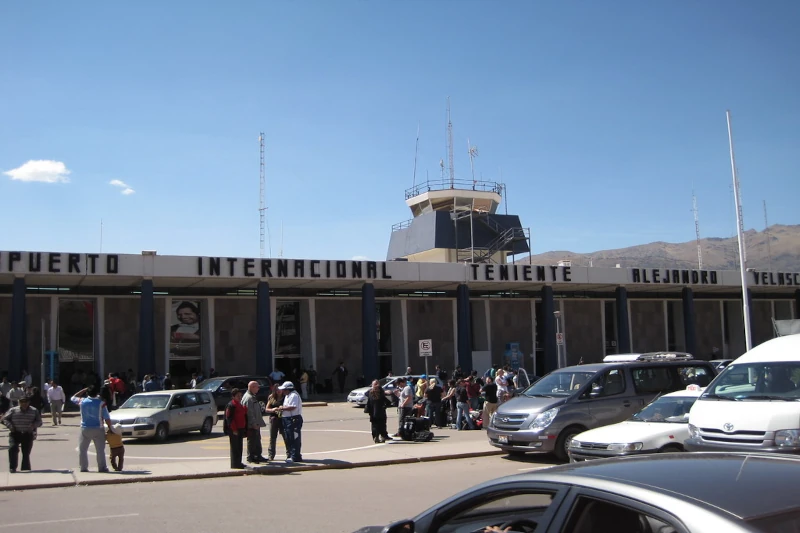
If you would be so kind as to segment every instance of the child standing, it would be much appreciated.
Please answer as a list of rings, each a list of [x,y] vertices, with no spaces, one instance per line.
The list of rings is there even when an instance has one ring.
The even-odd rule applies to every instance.
[[[112,428],[107,431],[105,437],[110,449],[110,459],[111,465],[114,471],[120,471],[123,469],[124,455],[124,447],[122,437],[122,429],[120,424],[115,424]]]

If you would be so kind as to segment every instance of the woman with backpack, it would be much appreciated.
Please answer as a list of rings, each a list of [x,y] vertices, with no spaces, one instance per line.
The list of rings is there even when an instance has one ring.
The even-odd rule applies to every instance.
[[[225,410],[224,425],[224,431],[229,436],[231,469],[243,469],[245,466],[242,461],[244,437],[247,431],[247,409],[241,402],[243,394],[240,389],[234,388],[231,392],[232,399],[227,405]]]
[[[392,406],[392,402],[387,398],[378,380],[373,380],[371,389],[368,394],[364,412],[369,414],[371,425],[372,435],[374,443],[382,443],[391,439],[388,434],[387,427],[387,418],[386,409]]]

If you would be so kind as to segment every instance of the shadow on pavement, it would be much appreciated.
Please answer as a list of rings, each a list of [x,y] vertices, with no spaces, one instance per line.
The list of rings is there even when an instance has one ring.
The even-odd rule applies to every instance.
[[[564,463],[551,454],[546,454],[539,452],[541,453],[533,453],[521,455],[509,455],[511,454],[500,456],[503,460],[526,464],[539,464],[545,466],[552,466],[564,464]]]
[[[19,473],[24,474],[32,473],[33,474],[47,473],[60,474],[71,474],[71,470],[67,469],[34,469],[30,471],[18,471]]]

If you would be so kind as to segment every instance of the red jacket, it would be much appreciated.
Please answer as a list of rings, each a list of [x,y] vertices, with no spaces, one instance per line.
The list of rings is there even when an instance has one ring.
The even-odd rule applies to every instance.
[[[238,401],[233,399],[226,410],[225,417],[229,422],[229,430],[231,434],[235,434],[239,432],[247,429],[247,423],[246,419],[247,411],[247,407],[242,404]]]
[[[120,394],[124,394],[126,389],[124,383],[121,379],[117,378],[110,378],[110,385],[112,390]]]

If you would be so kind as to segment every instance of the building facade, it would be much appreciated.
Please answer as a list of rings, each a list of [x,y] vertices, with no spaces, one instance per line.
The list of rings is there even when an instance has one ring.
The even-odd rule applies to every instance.
[[[740,272],[734,271],[615,268],[495,264],[270,259],[141,255],[0,251],[0,371],[15,379],[27,368],[37,380],[51,376],[67,384],[79,372],[171,373],[179,386],[193,371],[206,374],[212,367],[222,374],[256,373],[314,367],[322,384],[340,361],[350,370],[349,385],[393,372],[424,371],[426,361],[419,357],[419,341],[430,340],[434,351],[427,364],[483,371],[488,364],[513,362],[541,376],[561,365],[600,361],[606,354],[660,350],[687,351],[703,359],[736,357],[745,351]],[[800,318],[800,273],[752,272],[748,274],[753,345],[773,337],[772,319]],[[564,358],[559,364],[559,346]]]

